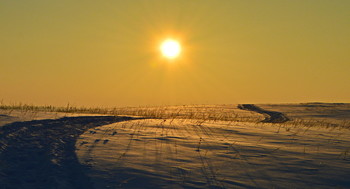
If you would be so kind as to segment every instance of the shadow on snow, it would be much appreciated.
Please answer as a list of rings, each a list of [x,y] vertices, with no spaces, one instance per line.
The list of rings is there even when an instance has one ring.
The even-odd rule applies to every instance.
[[[75,144],[77,137],[89,129],[98,126],[135,119],[130,117],[102,116],[84,116],[82,117],[67,117],[59,119],[35,120],[36,121],[18,122],[8,124],[0,128],[0,188],[86,188],[84,189],[92,188],[92,185],[88,178],[83,172],[83,166],[79,164],[75,151]]]

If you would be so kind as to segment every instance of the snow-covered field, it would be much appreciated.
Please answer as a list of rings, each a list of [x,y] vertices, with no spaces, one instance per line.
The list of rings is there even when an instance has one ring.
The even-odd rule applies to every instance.
[[[304,123],[310,122],[313,123],[318,123],[322,125],[322,123],[327,123],[331,126],[333,124],[337,124],[346,126],[350,126],[350,103],[303,103],[299,104],[262,104],[257,106],[262,108],[274,111],[282,112],[290,118],[296,122],[301,121]]]
[[[327,104],[313,103],[309,104],[257,105],[267,110],[285,113],[292,121],[274,124],[249,121],[237,121],[225,119],[197,119],[142,119],[130,116],[122,117],[39,112],[35,114],[12,111],[0,111],[0,146],[0,188],[350,188],[350,132],[349,128],[350,104]],[[233,109],[224,109],[235,105],[223,106],[205,106],[198,110],[207,110],[213,116],[233,111],[237,114],[249,114],[253,120],[262,120],[262,115],[248,111]]]

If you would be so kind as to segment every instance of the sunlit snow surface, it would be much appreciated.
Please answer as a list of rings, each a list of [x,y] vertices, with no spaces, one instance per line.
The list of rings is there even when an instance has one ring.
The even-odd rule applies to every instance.
[[[345,187],[350,186],[350,181],[347,176],[350,172],[350,162],[349,154],[350,138],[349,131],[344,129],[334,130],[319,128],[292,127],[287,124],[279,126],[267,124],[224,122],[214,122],[204,123],[194,120],[138,120],[111,124],[91,129],[82,135],[76,144],[76,152],[81,163],[90,166],[85,173],[92,178],[95,188],[275,188],[316,188]]]
[[[88,123],[90,129],[80,135],[75,143],[77,157],[81,165],[80,169],[88,178],[85,184],[91,183],[94,188],[248,188],[350,188],[350,182],[348,178],[350,174],[350,104],[338,104],[308,103],[306,104],[283,104],[257,105],[267,110],[278,111],[286,114],[292,121],[280,124],[262,123],[256,122],[263,119],[262,115],[249,111],[237,110],[236,105],[215,105],[196,107],[186,107],[186,114],[203,114],[204,119],[214,115],[214,120],[191,119],[150,119],[126,121],[95,127],[102,124],[94,121],[86,123],[87,118],[79,116],[92,116],[93,121],[97,115],[7,110],[0,110],[0,128],[9,123],[5,130],[9,130],[9,126],[28,124],[29,131],[34,133],[24,133],[28,138],[20,138],[8,135],[1,139],[7,144],[15,144],[29,140],[28,144],[36,152],[37,137],[40,132],[32,129],[40,128],[35,123],[24,121],[41,120],[43,132],[53,134],[43,138],[50,144],[64,144],[68,142],[59,137],[58,130],[63,136],[69,136],[76,131],[68,128],[74,126],[78,130],[83,130]],[[24,170],[23,174],[14,174],[0,171],[0,178],[6,181],[13,179],[21,181],[20,185],[26,188],[33,186],[51,186],[50,184],[40,185],[45,182],[27,183],[24,176],[29,170]],[[35,170],[49,181],[56,178],[55,183],[66,181],[62,186],[71,186],[67,176],[63,177],[65,172],[58,176],[50,177],[44,176],[53,174]],[[17,162],[20,158],[4,156],[8,154],[16,155],[24,152],[8,151],[17,147],[13,146],[5,146],[2,158],[8,162]],[[214,121],[218,117],[228,117],[231,111],[240,117],[240,122],[230,121]],[[65,121],[62,117],[76,117],[73,125],[64,125]],[[49,131],[52,124],[56,122],[62,123],[62,129]],[[174,109],[175,114],[179,113],[179,107],[169,107],[167,111]],[[22,175],[23,178],[11,178],[17,175]],[[33,162],[29,167],[36,169]],[[54,149],[46,149],[54,154]],[[53,157],[41,157],[48,160]],[[74,165],[74,169],[78,169],[79,165]],[[59,156],[63,161],[66,156]],[[74,154],[74,142],[72,149]],[[23,122],[18,124],[13,122]],[[10,182],[5,185],[10,186]]]
[[[283,113],[293,120],[297,121],[298,120],[303,120],[304,123],[309,121],[313,122],[326,123],[333,123],[350,126],[350,103],[318,103],[311,103],[289,104],[261,104],[257,106],[269,110],[281,112]]]

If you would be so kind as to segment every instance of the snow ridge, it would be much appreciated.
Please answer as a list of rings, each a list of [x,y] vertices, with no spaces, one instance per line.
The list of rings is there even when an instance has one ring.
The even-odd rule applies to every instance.
[[[93,187],[88,178],[82,171],[83,167],[80,165],[75,152],[75,143],[77,138],[88,129],[99,126],[117,122],[135,119],[130,117],[102,116],[83,116],[81,117],[66,117],[59,119],[35,120],[36,121],[18,122],[8,124],[0,128],[0,178],[1,188],[63,188],[67,189],[72,188],[83,188],[88,189]]]

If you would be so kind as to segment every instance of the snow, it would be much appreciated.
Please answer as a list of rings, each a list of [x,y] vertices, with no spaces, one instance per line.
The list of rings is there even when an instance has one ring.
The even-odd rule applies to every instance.
[[[350,188],[350,181],[347,177],[350,173],[350,132],[349,127],[337,127],[341,123],[348,124],[350,116],[350,104],[340,104],[307,103],[309,104],[279,104],[257,105],[263,109],[285,113],[292,121],[279,124],[242,121],[226,121],[194,119],[142,119],[138,117],[118,117],[103,115],[0,110],[0,188],[170,188]],[[196,107],[185,107],[190,114],[197,113],[220,117],[214,114],[230,115],[230,111],[235,111],[235,115],[251,116],[248,120],[262,120],[263,116],[250,111],[238,110],[234,105],[211,105]],[[317,122],[306,125],[295,120],[311,120],[336,124],[326,128]],[[168,107],[167,111],[171,116],[171,111],[178,112],[179,107]]]
[[[56,119],[35,120],[23,122],[15,122],[4,126],[0,128],[0,184],[0,188],[63,188],[67,189],[72,188],[91,188],[88,177],[83,173],[82,168],[76,157],[74,145],[77,137],[90,128],[102,125],[110,124],[119,121],[131,120],[127,117],[103,116],[79,116],[77,117],[67,117]]]
[[[262,104],[257,106],[270,110],[282,112],[292,119],[296,120],[313,121],[333,123],[343,124],[345,123],[350,125],[350,103],[301,103],[299,104]]]
[[[344,176],[350,173],[349,155],[350,137],[348,130],[339,130],[292,128],[285,124],[282,129],[271,124],[234,123],[220,122],[197,124],[196,120],[137,120],[132,121],[116,123],[92,129],[80,136],[76,144],[76,152],[81,163],[90,167],[87,172],[96,188],[223,188],[317,188],[343,187],[350,186],[350,181]]]
[[[83,114],[71,113],[53,112],[37,111],[17,110],[1,110],[0,108],[0,127],[10,123],[37,120],[53,119],[57,119],[65,117],[69,117],[90,116],[94,116],[99,115],[97,116],[102,116],[104,115],[94,114]]]

